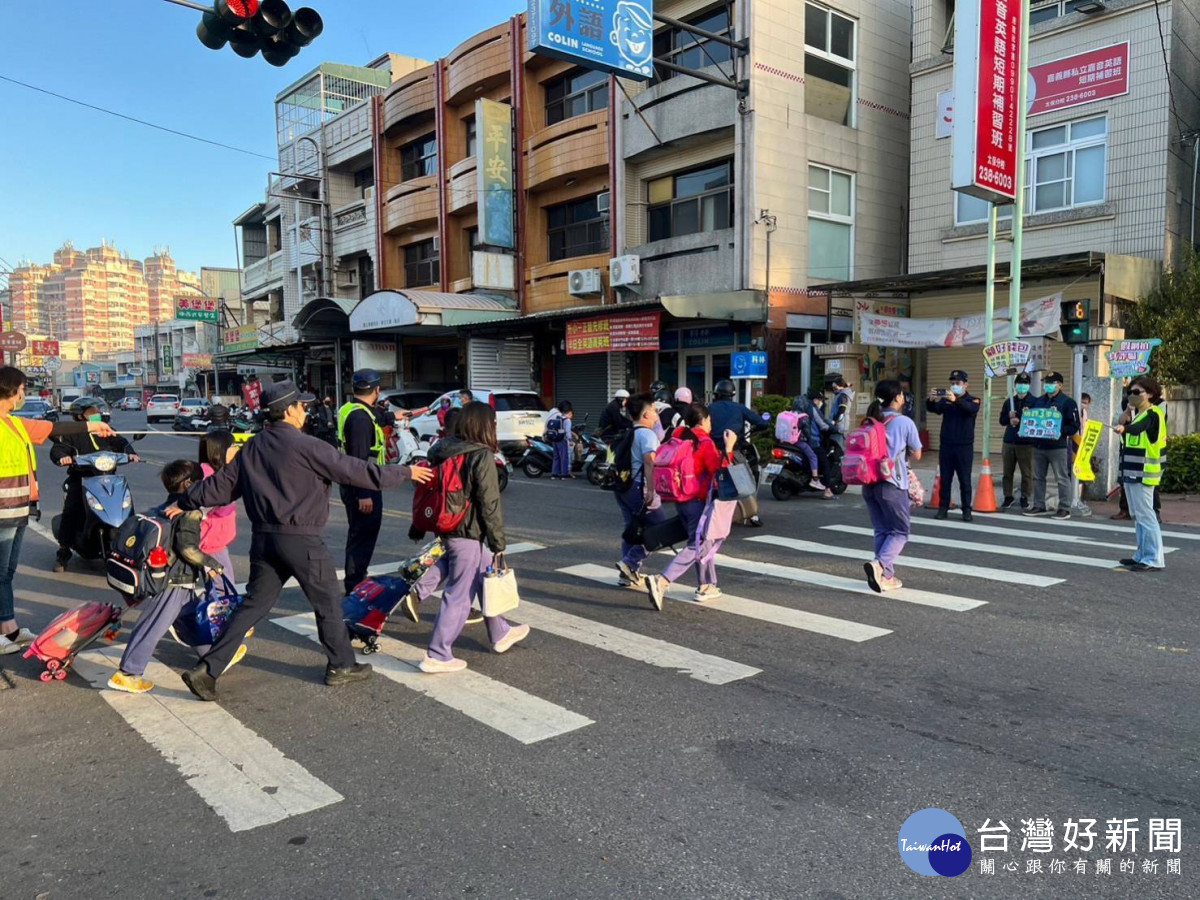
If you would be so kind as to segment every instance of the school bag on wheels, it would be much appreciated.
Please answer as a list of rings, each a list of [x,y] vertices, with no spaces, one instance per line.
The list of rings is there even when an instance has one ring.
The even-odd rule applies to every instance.
[[[403,563],[396,574],[372,576],[361,582],[343,601],[343,617],[351,637],[361,640],[364,644],[363,654],[369,654],[378,651],[378,638],[391,614],[417,583],[445,554],[445,546],[439,538],[424,546],[418,554]]]
[[[65,679],[70,668],[76,657],[99,639],[104,638],[111,642],[117,635],[124,610],[114,604],[97,601],[90,601],[57,616],[37,637],[24,653],[25,658],[36,658],[46,666],[39,676],[43,682]]]
[[[847,436],[845,453],[841,461],[842,477],[845,484],[866,485],[888,481],[895,471],[895,464],[888,454],[886,429],[884,424],[873,418],[869,418]]]

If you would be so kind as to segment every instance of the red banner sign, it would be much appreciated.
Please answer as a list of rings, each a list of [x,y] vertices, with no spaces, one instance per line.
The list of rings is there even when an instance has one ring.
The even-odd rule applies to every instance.
[[[60,356],[60,346],[58,340],[33,340],[30,345],[30,349],[31,355],[39,357],[54,356]]]
[[[1129,90],[1129,41],[1096,50],[1092,50],[1031,68],[1030,116],[1036,115],[1126,94]]]
[[[256,380],[242,385],[241,391],[246,404],[252,411],[258,411],[260,407],[260,400],[262,387],[260,381]]]
[[[653,350],[659,350],[659,340],[661,312],[646,313],[592,318],[567,322],[566,346],[568,355],[609,352]]]

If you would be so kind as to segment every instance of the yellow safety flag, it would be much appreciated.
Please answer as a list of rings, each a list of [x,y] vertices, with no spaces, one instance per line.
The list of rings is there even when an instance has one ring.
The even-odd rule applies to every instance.
[[[1081,481],[1093,481],[1095,477],[1091,463],[1093,454],[1100,441],[1104,426],[1100,420],[1089,419],[1085,425],[1075,457],[1074,466],[1074,474]]]

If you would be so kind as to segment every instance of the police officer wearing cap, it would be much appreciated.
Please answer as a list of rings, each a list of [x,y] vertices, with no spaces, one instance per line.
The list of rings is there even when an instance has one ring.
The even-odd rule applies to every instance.
[[[342,455],[328,444],[302,432],[313,395],[301,393],[291,380],[265,385],[261,400],[268,424],[220,471],[196,484],[166,513],[173,517],[184,511],[226,505],[241,498],[252,527],[250,553],[251,567],[243,604],[235,611],[224,634],[202,658],[198,666],[182,674],[186,686],[203,701],[217,700],[217,679],[225,672],[246,633],[272,610],[285,583],[294,576],[315,612],[318,638],[328,657],[324,683],[331,686],[362,680],[370,676],[371,666],[357,663],[342,616],[343,591],[322,536],[328,518],[331,483],[377,492],[398,486],[407,479],[422,483],[433,478],[432,470],[395,466],[383,466]]]
[[[970,395],[968,391],[968,374],[961,369],[950,372],[949,390],[933,390],[926,402],[926,411],[942,416],[939,452],[939,471],[941,482],[940,505],[935,518],[945,520],[948,516],[952,479],[957,476],[959,484],[963,521],[972,521],[972,473],[974,450],[975,422],[980,409],[980,399]]]
[[[347,456],[384,465],[386,461],[386,444],[383,428],[395,425],[394,415],[376,409],[380,394],[380,374],[372,369],[361,369],[352,374],[353,397],[339,409],[337,420],[337,438],[339,449]],[[344,585],[347,593],[351,592],[367,575],[382,523],[382,496],[378,490],[362,489],[344,485],[339,489],[349,525],[346,544]]]

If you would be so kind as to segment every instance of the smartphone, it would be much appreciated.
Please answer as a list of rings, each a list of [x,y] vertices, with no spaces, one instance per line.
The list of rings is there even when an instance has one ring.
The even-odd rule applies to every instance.
[[[947,389],[934,389],[932,393],[937,397],[942,398],[950,396],[951,392]]]

